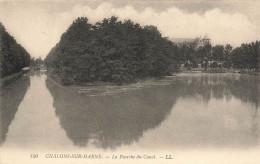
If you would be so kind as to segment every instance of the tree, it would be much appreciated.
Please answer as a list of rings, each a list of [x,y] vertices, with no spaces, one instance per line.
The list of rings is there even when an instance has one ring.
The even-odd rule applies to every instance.
[[[229,61],[230,59],[230,54],[233,48],[232,47],[230,44],[226,44],[225,49],[224,47],[224,51],[225,61]]]
[[[212,59],[215,61],[219,61],[219,62],[224,60],[225,59],[224,50],[224,46],[220,45],[217,45],[213,47],[212,50]]]
[[[207,44],[203,47],[199,47],[196,52],[196,55],[198,59],[196,59],[200,62],[198,63],[202,63],[203,66],[206,71],[208,67],[208,60],[211,60],[212,58],[212,48],[211,44]]]
[[[163,38],[155,26],[147,26],[143,27],[129,20],[123,21],[118,21],[117,17],[114,16],[108,19],[104,19],[94,25],[89,24],[87,18],[77,18],[62,36],[60,41],[49,53],[46,58],[46,64],[48,68],[52,68],[54,73],[58,76],[61,82],[66,85],[77,84],[99,81],[116,83],[131,82],[148,77],[159,77],[171,74],[173,72],[178,70],[179,65],[178,58],[174,53],[177,52],[176,48],[167,38]]]
[[[258,70],[259,68],[259,45],[260,47],[259,41],[258,41],[247,44],[243,44],[239,47],[233,50],[230,55],[231,56],[231,60],[233,64],[234,68],[245,69],[253,69]]]
[[[0,77],[2,77],[21,71],[23,67],[25,67],[29,65],[30,63],[30,56],[28,52],[19,44],[16,41],[13,37],[9,35],[9,34],[1,23],[0,24]]]

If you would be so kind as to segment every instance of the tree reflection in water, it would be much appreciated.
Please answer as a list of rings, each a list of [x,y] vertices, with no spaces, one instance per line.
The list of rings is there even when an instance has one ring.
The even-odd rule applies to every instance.
[[[28,76],[24,76],[19,79],[5,87],[1,88],[0,96],[0,106],[1,104],[0,113],[0,145],[2,145],[4,143],[9,126],[14,118],[15,115],[18,110],[18,107],[23,99],[30,85],[30,80]]]
[[[241,75],[221,74],[203,74],[199,76],[177,76],[167,80],[173,84],[162,86],[155,86],[148,88],[103,96],[99,95],[92,97],[88,94],[78,93],[77,89],[69,87],[60,88],[52,82],[47,79],[46,85],[54,99],[53,105],[56,110],[56,115],[59,117],[61,126],[65,129],[68,137],[72,140],[75,145],[82,146],[86,146],[91,139],[96,147],[107,148],[116,148],[124,144],[129,145],[139,140],[143,135],[144,131],[158,127],[166,118],[171,112],[173,106],[179,97],[191,97],[207,103],[212,99],[223,99],[230,101],[233,96],[245,103],[249,103],[255,105],[255,113],[252,117],[252,131],[257,141],[259,128],[257,118],[259,98],[259,78],[256,76]],[[97,89],[96,93],[101,92]]]
[[[67,88],[60,88],[56,86],[48,80],[46,82],[47,87],[54,98],[54,105],[57,115],[60,119],[60,124],[66,131],[68,137],[73,141],[75,145],[86,146],[90,139],[94,139],[94,143],[97,147],[106,148],[115,148],[123,144],[130,144],[137,140],[142,136],[144,131],[158,126],[166,117],[170,113],[172,106],[176,101],[176,95],[179,95],[171,92],[174,90],[179,90],[173,86],[168,87],[164,86],[153,88],[154,89],[149,88],[112,95],[91,97],[83,94],[80,94]]]
[[[182,86],[182,96],[187,97],[194,97],[194,95],[198,95],[202,96],[205,103],[208,102],[211,98],[220,99],[226,98],[228,101],[233,96],[237,98],[246,103],[252,103],[258,105],[260,97],[260,90],[259,77],[251,75],[236,75],[238,74],[233,75],[227,74],[228,75],[218,74],[207,74],[203,76],[186,76],[182,77],[179,81]]]
[[[180,78],[180,83],[184,85],[182,91],[183,91],[180,96],[185,97],[190,97],[195,98],[202,97],[201,99],[207,104],[212,98],[217,100],[221,100],[225,99],[226,101],[230,101],[233,97],[240,100],[244,104],[250,105],[253,107],[249,109],[243,109],[245,110],[250,110],[254,109],[254,111],[248,111],[251,115],[251,132],[252,140],[250,140],[250,144],[258,145],[259,141],[259,116],[258,112],[259,108],[260,93],[260,89],[259,76],[251,75],[227,74],[203,74],[200,76],[194,76],[191,74],[189,74]],[[243,143],[248,145],[249,143]]]

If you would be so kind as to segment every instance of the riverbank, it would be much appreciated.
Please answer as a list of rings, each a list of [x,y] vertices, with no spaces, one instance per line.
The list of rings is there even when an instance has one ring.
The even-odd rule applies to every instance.
[[[179,72],[184,73],[196,73],[200,72],[205,73],[236,73],[241,74],[256,75],[260,75],[260,72],[258,71],[252,70],[248,70],[246,69],[242,70],[230,68],[231,69],[223,68],[208,68],[207,70],[203,69],[194,68],[189,70],[187,69],[183,69]]]
[[[55,71],[56,70],[51,69],[47,69],[47,73],[46,71],[48,78],[49,78],[60,87],[72,86],[79,87],[84,87],[101,86],[124,86],[131,85],[136,83],[140,83],[150,81],[161,80],[166,78],[167,77],[171,77],[169,76],[159,77],[145,77],[147,78],[133,80],[132,82],[121,82],[123,83],[109,82],[98,81],[90,82],[80,82],[70,85],[63,85],[61,78],[58,75]],[[170,76],[176,76],[175,75],[179,73],[174,73]]]
[[[219,77],[234,76],[240,77],[240,75],[245,77],[245,75],[253,78],[259,76],[260,74],[257,75],[253,74],[245,74],[234,72],[235,73],[228,72],[230,73],[215,73],[193,72],[179,72],[181,73],[177,73],[172,76],[166,76],[162,78],[159,79],[151,78],[143,80],[140,80],[134,83],[127,84],[117,85],[113,83],[104,83],[100,82],[92,83],[88,83],[88,85],[76,85],[64,86],[59,83],[50,77],[48,76],[47,80],[49,84],[57,86],[58,88],[62,88],[63,91],[75,94],[80,94],[89,97],[99,96],[103,96],[116,95],[121,93],[125,94],[131,92],[144,89],[161,87],[163,88],[167,86],[175,86],[180,83],[183,83],[179,81],[182,77],[189,77],[191,78],[199,76],[205,77],[206,76],[211,76],[209,77],[215,76]]]
[[[136,80],[135,82],[131,83],[121,83],[101,82],[101,81],[85,83],[71,85],[69,86],[62,85],[57,75],[53,74],[51,76],[48,72],[47,75],[49,80],[56,85],[61,88],[72,88],[79,89],[83,90],[78,93],[82,92],[82,93],[89,89],[90,88],[98,90],[101,88],[105,89],[109,88],[110,89],[127,88],[126,90],[133,88],[133,89],[140,88],[149,87],[155,85],[165,85],[174,83],[174,82],[173,78],[182,73],[195,73],[193,74],[199,73],[212,74],[216,73],[227,74],[233,73],[231,74],[242,74],[255,75],[260,76],[260,72],[252,71],[232,70],[214,69],[210,69],[206,71],[202,70],[197,70],[181,71],[177,73],[175,73],[170,76],[166,76],[159,78],[148,78]]]
[[[105,82],[107,83],[102,82],[88,83],[84,85],[76,85],[64,86],[51,77],[47,75],[48,76],[47,81],[48,81],[54,85],[68,92],[73,93],[83,94],[86,96],[91,96],[89,97],[98,96],[103,96],[114,95],[120,93],[124,93],[126,92],[139,90],[141,89],[154,87],[159,86],[164,86],[174,84],[176,81],[176,76],[166,76],[162,78],[158,79],[152,78],[141,80],[138,81],[134,83],[126,83],[119,85],[112,83]]]
[[[29,70],[27,69],[25,70],[23,70],[17,73],[10,75],[7,76],[0,79],[0,88],[1,88],[13,82],[18,79],[27,72],[29,72]]]

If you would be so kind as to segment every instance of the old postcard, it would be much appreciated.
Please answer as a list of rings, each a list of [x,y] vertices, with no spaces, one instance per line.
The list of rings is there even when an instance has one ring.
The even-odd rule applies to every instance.
[[[92,163],[117,164],[125,163],[160,164],[255,164],[260,163],[260,104],[260,1],[225,0],[151,0],[112,0],[108,1],[94,0],[0,0],[0,147],[0,164],[88,164]]]

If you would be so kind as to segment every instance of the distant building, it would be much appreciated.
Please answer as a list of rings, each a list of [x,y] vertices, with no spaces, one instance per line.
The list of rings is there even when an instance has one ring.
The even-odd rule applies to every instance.
[[[210,40],[206,34],[204,37],[204,38],[199,37],[195,38],[170,38],[168,39],[174,43],[179,46],[186,45],[193,45],[195,48],[196,49],[200,48],[198,47],[203,47],[207,45],[208,44],[210,44]]]

